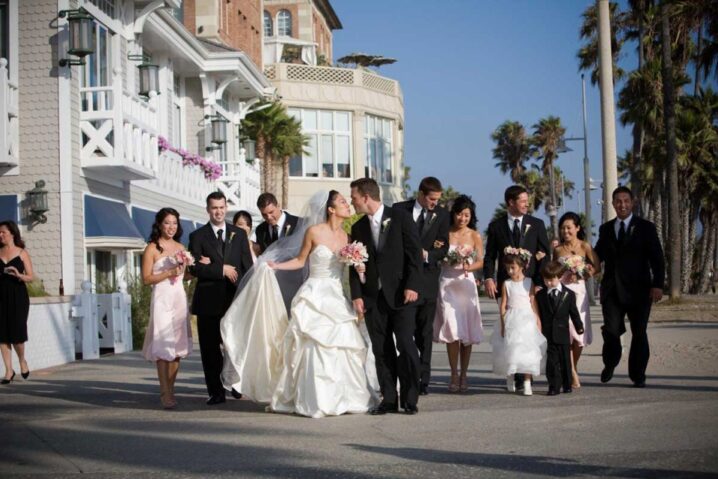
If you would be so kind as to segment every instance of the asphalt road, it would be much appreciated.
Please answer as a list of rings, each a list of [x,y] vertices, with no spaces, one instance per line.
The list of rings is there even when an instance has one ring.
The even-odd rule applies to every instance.
[[[718,477],[718,323],[654,323],[649,330],[652,352],[646,389],[634,389],[627,377],[625,356],[611,384],[600,385],[600,318],[594,310],[595,343],[587,348],[580,365],[583,387],[571,395],[545,396],[546,384],[542,377],[535,384],[532,398],[505,393],[503,379],[492,375],[488,340],[497,316],[494,304],[482,300],[486,340],[473,353],[468,394],[449,394],[446,389],[449,374],[444,347],[436,345],[431,395],[421,398],[418,416],[392,415],[377,417],[358,415],[316,419],[266,413],[263,407],[245,400],[229,400],[226,404],[210,408],[204,405],[205,396],[198,351],[183,362],[177,386],[179,410],[161,411],[154,366],[134,353],[78,362],[42,371],[33,371],[29,380],[0,387],[0,478],[39,477],[157,478],[174,477],[442,477],[652,477]]]

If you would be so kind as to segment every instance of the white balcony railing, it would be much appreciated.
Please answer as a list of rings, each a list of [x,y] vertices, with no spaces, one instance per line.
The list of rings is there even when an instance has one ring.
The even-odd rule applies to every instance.
[[[10,82],[7,66],[9,62],[4,58],[0,58],[0,166],[17,166],[19,158],[18,151],[19,140],[18,117],[18,87]]]
[[[80,124],[83,141],[81,159],[83,168],[120,180],[156,179],[158,172],[158,115],[154,98],[147,101],[126,92],[122,92],[120,102],[116,102],[117,90],[113,85],[104,87],[84,87],[80,89],[81,101],[81,113]]]
[[[197,166],[185,166],[180,155],[172,151],[166,150],[159,155],[158,162],[158,173],[156,179],[136,182],[136,185],[144,188],[148,188],[154,191],[195,204],[203,204],[207,195],[216,189],[215,181],[205,178],[204,172]]]
[[[240,148],[240,153],[238,161],[226,164],[226,173],[216,184],[225,195],[233,210],[240,209],[252,211],[256,209],[256,201],[260,193],[260,178],[259,161],[247,162],[244,148]]]
[[[370,71],[359,68],[344,68],[313,66],[298,64],[275,63],[264,68],[267,79],[279,81],[283,80],[336,85],[359,86],[389,95],[400,96],[401,92],[397,81],[376,74]]]

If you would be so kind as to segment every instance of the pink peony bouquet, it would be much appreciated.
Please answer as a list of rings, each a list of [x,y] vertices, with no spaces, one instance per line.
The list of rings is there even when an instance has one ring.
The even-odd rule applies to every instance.
[[[344,246],[338,253],[339,261],[345,264],[348,264],[356,267],[368,261],[369,256],[366,248],[364,244],[357,241],[355,241]],[[363,284],[365,281],[365,277],[364,273],[359,273],[360,280]]]
[[[582,279],[586,279],[589,274],[589,270],[588,265],[585,260],[583,256],[575,255],[564,257],[559,258],[559,261],[567,270],[576,275],[576,277]]]
[[[444,259],[444,262],[452,266],[464,266],[472,264],[476,259],[477,255],[475,250],[470,245],[460,245],[455,248],[450,249]],[[467,278],[468,276],[468,272],[463,272]]]
[[[173,258],[176,263],[180,266],[185,266],[183,267],[192,266],[196,263],[195,262],[194,257],[188,251],[184,250],[180,250],[175,254]],[[173,277],[169,279],[172,285],[177,281],[177,277]]]

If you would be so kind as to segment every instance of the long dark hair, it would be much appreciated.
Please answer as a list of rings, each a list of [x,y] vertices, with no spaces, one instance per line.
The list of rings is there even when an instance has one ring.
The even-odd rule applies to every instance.
[[[241,210],[234,214],[232,224],[235,225],[240,218],[244,218],[251,232],[252,228],[252,217],[250,213],[245,210]]]
[[[339,192],[335,190],[330,190],[329,194],[325,208],[325,219],[328,220],[329,218],[329,208],[334,206],[336,199],[339,194]]]
[[[451,208],[451,225],[453,226],[455,223],[455,216],[465,209],[469,209],[470,213],[470,219],[468,225],[469,229],[476,230],[476,226],[477,220],[475,210],[475,204],[469,196],[465,195],[459,195],[454,201]]]
[[[21,237],[20,231],[17,225],[14,221],[8,220],[0,222],[0,227],[5,226],[13,237],[13,241],[15,246],[23,249],[25,248],[25,244]]]
[[[579,228],[576,235],[579,240],[585,241],[586,237],[583,225],[582,224],[579,215],[574,212],[568,212],[561,216],[559,223],[559,230],[565,221],[569,220],[573,222],[575,226]],[[558,241],[563,242],[562,237]]]
[[[180,221],[179,213],[173,208],[166,207],[161,209],[156,213],[150,236],[150,242],[155,244],[159,252],[164,252],[159,242],[161,235],[160,227],[165,218],[169,215],[175,216],[177,223],[177,230],[173,238],[174,240],[179,242],[183,233]]]

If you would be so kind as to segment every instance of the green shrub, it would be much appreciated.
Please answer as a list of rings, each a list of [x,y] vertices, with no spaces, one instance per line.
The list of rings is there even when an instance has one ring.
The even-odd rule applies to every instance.
[[[29,297],[44,297],[49,295],[45,289],[44,284],[41,280],[37,280],[27,283],[27,288]]]

